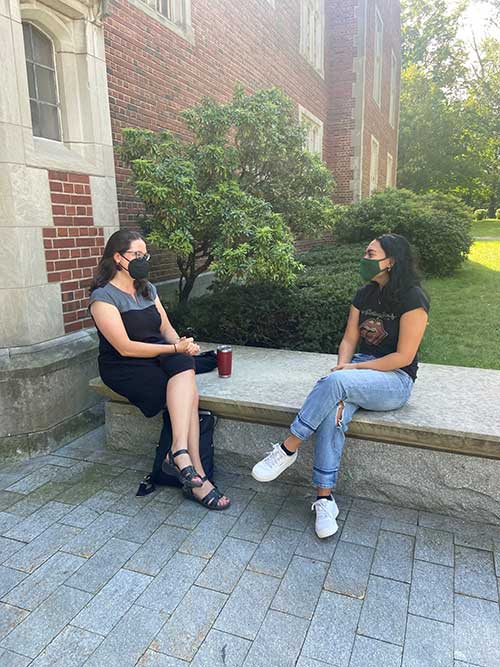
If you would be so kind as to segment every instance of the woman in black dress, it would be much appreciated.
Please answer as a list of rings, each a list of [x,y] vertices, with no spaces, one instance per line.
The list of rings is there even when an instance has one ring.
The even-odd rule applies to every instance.
[[[147,279],[150,258],[144,240],[139,233],[124,229],[114,233],[108,240],[90,289],[90,310],[97,328],[100,342],[99,353],[99,372],[104,383],[140,409],[146,417],[152,417],[167,407],[172,425],[173,439],[167,462],[174,465],[183,486],[184,494],[211,509],[222,510],[229,507],[230,501],[218,491],[206,477],[199,455],[199,435],[198,394],[196,386],[193,355],[199,353],[199,348],[192,338],[179,337],[170,322],[157,294],[157,290]]]

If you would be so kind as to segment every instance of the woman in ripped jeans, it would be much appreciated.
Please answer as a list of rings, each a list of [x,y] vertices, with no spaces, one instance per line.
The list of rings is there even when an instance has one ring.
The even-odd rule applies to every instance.
[[[290,434],[283,443],[275,443],[271,452],[253,467],[252,476],[260,482],[272,481],[297,460],[297,449],[312,435],[316,435],[313,471],[313,482],[317,491],[317,497],[312,507],[316,514],[315,527],[318,537],[323,538],[333,535],[339,528],[336,521],[339,511],[332,495],[336,482],[348,425],[358,408],[377,411],[396,410],[408,401],[417,375],[418,361],[417,353],[428,321],[429,301],[421,287],[408,241],[402,236],[395,234],[383,234],[369,244],[360,265],[360,273],[366,284],[357,291],[353,299],[345,332],[339,348],[337,365],[332,369],[332,373],[318,380],[290,427]]]

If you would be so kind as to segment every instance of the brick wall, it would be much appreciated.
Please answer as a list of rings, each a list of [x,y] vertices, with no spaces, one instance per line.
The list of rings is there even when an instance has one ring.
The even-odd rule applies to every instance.
[[[362,168],[363,173],[362,190],[364,196],[368,196],[369,192],[370,159],[371,151],[371,138],[372,134],[379,142],[379,189],[385,189],[386,177],[387,152],[393,156],[395,171],[397,167],[397,130],[399,121],[398,112],[396,116],[395,128],[391,127],[389,122],[391,51],[393,50],[400,65],[400,4],[391,0],[368,0],[367,29],[365,100],[363,150],[364,158]],[[380,108],[376,103],[373,97],[374,64],[375,10],[377,6],[384,24],[383,41],[382,88]],[[399,112],[399,75],[398,73],[396,109]]]
[[[65,334],[94,325],[87,312],[88,300],[88,290],[94,270],[104,249],[103,229],[94,226],[90,180],[88,175],[72,173],[49,171],[48,173],[54,226],[43,228],[43,235],[48,282],[60,282],[64,325]]]

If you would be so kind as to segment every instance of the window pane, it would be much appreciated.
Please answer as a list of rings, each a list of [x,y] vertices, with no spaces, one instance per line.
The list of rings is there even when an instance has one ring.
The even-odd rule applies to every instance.
[[[32,63],[26,62],[27,70],[28,82],[29,94],[30,98],[36,99],[37,95],[36,94],[34,67]]]
[[[39,136],[59,141],[60,139],[59,125],[58,110],[56,106],[44,104],[39,104],[40,126],[41,133]]]
[[[33,57],[32,49],[31,32],[31,28],[30,24],[24,23],[22,25],[26,58],[32,59]]]
[[[31,114],[33,133],[36,136],[40,136],[39,113],[38,105],[36,101],[30,99]]]
[[[33,60],[38,63],[43,64],[49,67],[54,68],[52,47],[52,43],[48,38],[35,28],[32,28],[33,44]]]
[[[38,100],[48,102],[55,104],[57,103],[57,96],[55,78],[53,71],[43,67],[35,66],[36,77],[38,96]]]

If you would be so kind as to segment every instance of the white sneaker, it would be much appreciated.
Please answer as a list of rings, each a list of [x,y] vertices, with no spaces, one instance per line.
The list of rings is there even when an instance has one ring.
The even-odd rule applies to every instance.
[[[312,505],[311,510],[314,510],[316,514],[315,525],[315,529],[316,533],[319,538],[325,538],[334,535],[338,530],[338,525],[336,519],[339,513],[339,510],[335,501],[333,500],[321,499],[315,501]]]
[[[275,443],[271,452],[262,460],[254,466],[251,473],[253,478],[260,482],[268,482],[275,479],[297,460],[297,451],[292,455],[287,455],[283,450],[280,443]]]

